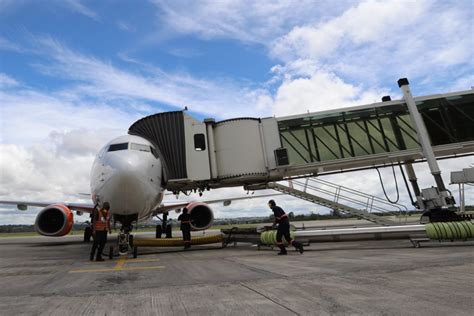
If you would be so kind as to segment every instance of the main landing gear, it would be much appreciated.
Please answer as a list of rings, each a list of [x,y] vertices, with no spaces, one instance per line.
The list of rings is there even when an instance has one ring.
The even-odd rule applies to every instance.
[[[89,243],[91,239],[92,235],[92,230],[91,225],[87,225],[89,226],[85,227],[84,231],[84,235],[83,242],[85,243]]]
[[[167,223],[167,221],[168,213],[166,212],[164,213],[163,214],[163,218],[161,219],[162,223],[156,226],[156,238],[161,238],[163,233],[165,233],[166,238],[172,238],[172,225]]]

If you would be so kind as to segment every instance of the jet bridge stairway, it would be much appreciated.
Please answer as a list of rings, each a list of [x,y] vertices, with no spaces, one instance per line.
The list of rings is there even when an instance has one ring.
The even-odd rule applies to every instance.
[[[399,225],[402,220],[400,216],[398,222],[382,217],[374,213],[383,213],[396,216],[407,212],[406,207],[402,205],[389,203],[382,199],[347,187],[337,185],[330,182],[314,178],[307,178],[304,180],[290,180],[288,186],[274,182],[266,184],[266,188],[271,189],[303,199],[335,210],[344,212],[380,225],[390,226],[391,225]],[[325,195],[332,198],[333,200],[320,196]],[[343,202],[348,204],[340,203]]]

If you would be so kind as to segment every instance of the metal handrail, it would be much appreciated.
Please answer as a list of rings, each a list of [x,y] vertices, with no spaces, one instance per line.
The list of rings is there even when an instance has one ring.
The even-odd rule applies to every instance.
[[[391,221],[378,216],[367,212],[364,210],[359,209],[343,204],[337,202],[333,202],[327,199],[313,193],[309,193],[301,191],[301,189],[293,187],[293,183],[287,186],[280,184],[275,183],[271,188],[290,195],[319,204],[323,206],[328,207],[334,209],[338,209],[342,211],[347,212],[370,221],[385,225],[389,224]]]
[[[350,188],[323,180],[314,178],[306,178],[304,183],[301,181],[289,179],[290,187],[297,185],[303,188],[302,192],[307,192],[308,189],[328,195],[337,203],[341,200],[363,208],[366,212],[371,213],[374,211],[394,215],[400,215],[404,212],[407,213],[408,211],[407,207],[401,204],[396,204],[390,203],[378,197]],[[319,184],[334,189],[334,191],[316,186],[315,184]],[[393,210],[387,210],[387,206]],[[358,197],[363,198],[363,200],[356,198]],[[398,221],[402,221],[400,217]]]
[[[312,181],[320,183],[326,185],[338,188],[342,188],[346,191],[351,192],[356,195],[358,195],[364,197],[368,197],[372,198],[380,203],[391,206],[395,206],[397,208],[401,211],[408,211],[408,209],[405,205],[396,203],[392,203],[388,202],[385,200],[376,196],[372,195],[347,187],[340,185],[335,184],[325,180],[313,178],[311,178]]]

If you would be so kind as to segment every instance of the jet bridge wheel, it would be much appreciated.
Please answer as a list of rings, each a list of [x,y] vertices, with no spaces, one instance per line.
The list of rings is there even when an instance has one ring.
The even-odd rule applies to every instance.
[[[161,225],[157,225],[156,230],[156,238],[161,238],[162,233],[162,229]]]

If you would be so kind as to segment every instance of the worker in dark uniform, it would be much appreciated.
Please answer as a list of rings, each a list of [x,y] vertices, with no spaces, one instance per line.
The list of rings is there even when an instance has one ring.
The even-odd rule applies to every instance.
[[[281,207],[277,206],[274,200],[270,200],[267,205],[272,209],[275,218],[273,226],[274,228],[278,224],[276,240],[277,238],[277,245],[280,249],[279,255],[286,255],[287,253],[285,246],[282,240],[283,235],[288,243],[288,244],[292,245],[302,254],[304,250],[301,243],[294,240],[290,237],[290,227],[288,215],[284,211]]]
[[[93,215],[93,231],[94,241],[92,247],[90,256],[90,260],[93,261],[97,249],[96,261],[105,261],[102,258],[102,253],[104,248],[107,241],[107,234],[111,232],[110,219],[110,205],[108,202],[104,202],[102,208],[98,210],[95,208]]]
[[[184,207],[182,214],[178,217],[178,221],[181,221],[180,229],[181,229],[183,237],[184,243],[184,249],[189,249],[191,246],[191,217],[189,213],[188,215],[188,209]]]

